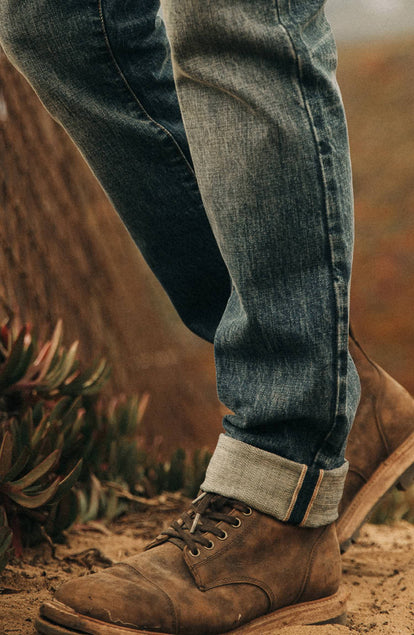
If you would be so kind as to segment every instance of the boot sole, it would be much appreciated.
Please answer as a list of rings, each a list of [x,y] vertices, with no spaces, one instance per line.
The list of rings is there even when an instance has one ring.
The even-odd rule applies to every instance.
[[[227,631],[227,635],[236,634],[264,633],[270,628],[286,626],[324,624],[346,624],[346,603],[349,593],[342,588],[334,595],[329,597],[284,608],[256,619],[249,623],[232,631]],[[58,601],[52,601],[43,604],[40,609],[40,614],[35,623],[37,631],[43,635],[154,635],[154,631],[140,630],[109,624],[81,615]],[[156,635],[169,635],[158,631]],[[196,635],[201,635],[200,630]]]
[[[337,532],[342,554],[356,541],[362,526],[369,516],[376,504],[396,485],[401,489],[406,490],[414,483],[414,433],[381,464],[367,482],[359,491],[347,509],[337,521]]]

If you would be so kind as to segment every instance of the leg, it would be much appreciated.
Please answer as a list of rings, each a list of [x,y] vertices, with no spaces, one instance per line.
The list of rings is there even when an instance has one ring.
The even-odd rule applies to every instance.
[[[158,0],[139,0],[132,2],[117,0],[70,0],[64,3],[53,0],[0,0],[0,42],[8,56],[28,79],[50,112],[67,130],[84,155],[111,199],[133,238],[189,328],[211,342],[230,293],[229,276],[218,249],[205,214],[196,182],[173,83],[169,48],[163,23],[157,15]]]
[[[264,632],[285,625],[341,620],[346,599],[339,588],[341,564],[334,522],[346,472],[343,450],[358,396],[358,380],[347,350],[348,326],[348,292],[352,246],[352,208],[346,131],[340,102],[332,76],[334,66],[331,35],[320,11],[299,16],[276,12],[272,0],[217,0],[212,4],[197,0],[166,0],[164,10],[171,39],[177,86],[203,200],[234,287],[216,334],[215,343],[219,387],[223,401],[235,411],[225,422],[228,436],[222,437],[207,474],[204,491],[185,514],[151,544],[147,551],[105,572],[63,585],[53,601],[43,605],[37,627],[41,633],[150,633],[200,634]]]
[[[214,339],[220,399],[235,413],[225,418],[226,436],[221,437],[207,474],[205,489],[244,500],[279,518],[299,523],[322,524],[335,519],[346,470],[343,451],[359,398],[359,381],[348,351],[348,306],[353,240],[352,190],[346,122],[335,78],[336,54],[333,38],[323,12],[323,0],[265,0],[204,3],[197,0],[164,0],[163,7],[171,46],[177,89],[201,194],[218,243],[232,279],[233,291]],[[288,487],[285,482],[286,458],[294,476]],[[255,491],[265,477],[270,484],[266,491]]]

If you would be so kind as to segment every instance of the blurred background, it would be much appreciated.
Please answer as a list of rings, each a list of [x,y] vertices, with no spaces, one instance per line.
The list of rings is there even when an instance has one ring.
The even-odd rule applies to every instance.
[[[328,0],[326,6],[326,13],[336,34],[338,41],[353,41],[353,42],[399,37],[404,34],[409,35],[414,32],[414,13],[412,0],[348,0],[344,2],[340,0]]]
[[[337,38],[339,58],[338,76],[348,117],[354,183],[356,236],[351,312],[356,332],[374,358],[409,389],[414,392],[413,356],[414,352],[414,284],[414,85],[412,80],[414,71],[414,7],[411,0],[327,0],[327,14]]]
[[[28,320],[46,336],[59,317],[63,317],[66,343],[79,339],[81,355],[86,362],[104,355],[114,367],[108,393],[150,393],[150,401],[143,425],[146,437],[167,449],[179,446],[213,448],[220,427],[222,409],[216,398],[212,349],[184,329],[77,150],[45,111],[28,85],[4,57],[0,55],[0,318],[11,310],[19,312],[23,320]],[[352,317],[356,334],[374,358],[414,393],[413,359],[414,355],[414,116],[414,13],[411,0],[329,0],[326,9],[338,41],[339,57],[338,76],[348,116],[355,189],[356,239],[352,305]]]

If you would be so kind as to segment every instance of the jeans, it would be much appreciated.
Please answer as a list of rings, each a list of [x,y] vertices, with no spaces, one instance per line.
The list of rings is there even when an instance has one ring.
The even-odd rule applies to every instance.
[[[335,79],[336,47],[320,0],[163,0],[163,22],[155,0],[0,0],[0,41],[8,57],[27,78],[53,117],[64,126],[87,160],[148,263],[163,286],[187,327],[214,344],[219,399],[234,413],[223,417],[225,434],[221,435],[202,487],[241,500],[286,522],[316,527],[335,520],[347,469],[345,446],[359,398],[359,379],[348,349],[349,292],[353,244],[353,202],[347,130],[340,93]]]

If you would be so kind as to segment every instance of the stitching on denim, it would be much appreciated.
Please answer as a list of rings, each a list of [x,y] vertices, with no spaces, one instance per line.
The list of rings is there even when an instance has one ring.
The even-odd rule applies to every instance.
[[[284,518],[283,517],[283,522],[287,522],[290,517],[297,500],[298,496],[303,484],[304,479],[306,475],[308,468],[306,465],[303,465],[301,473],[296,487],[292,497],[290,505]]]
[[[293,41],[286,27],[281,18],[279,7],[278,0],[273,0],[273,6],[275,15],[279,24],[287,37],[289,46],[292,54],[298,64],[298,55],[293,43]],[[298,94],[302,105],[306,111],[306,104],[304,95],[302,90],[300,80],[295,85]],[[299,68],[298,69],[298,80],[300,79]],[[288,0],[289,11],[290,9],[290,0]]]
[[[305,526],[306,521],[307,521],[314,503],[318,494],[320,486],[322,482],[324,475],[324,470],[320,469],[319,472],[319,476],[317,482],[315,486],[314,491],[308,505],[303,518],[300,524],[299,525],[300,527]]]
[[[281,491],[274,472],[283,469],[285,459],[275,454],[260,449],[223,435],[219,440],[218,444],[225,454],[229,453],[226,440],[240,444],[239,448],[232,449],[230,453],[237,457],[237,461],[240,462],[244,447],[256,450],[248,459],[254,469],[256,462],[263,462],[263,457],[260,453],[271,454],[272,463],[266,461],[265,468],[267,479],[274,483],[278,494],[277,499],[283,506],[281,510],[274,501],[274,496],[269,494],[263,497],[259,502],[256,496],[246,494],[246,484],[251,485],[252,479],[257,480],[254,475],[257,470],[253,469],[253,474],[248,471],[249,477],[244,471],[238,480],[236,488],[233,481],[228,479],[229,461],[222,462],[218,460],[219,465],[217,469],[217,448],[209,464],[205,479],[201,486],[201,490],[217,493],[227,497],[239,499],[256,509],[276,517],[285,522],[289,521],[301,491],[306,476],[308,472],[308,466],[294,462],[297,469],[295,481],[296,485]],[[226,444],[222,447],[222,440]],[[303,513],[299,518],[302,519]]]
[[[319,175],[322,188],[324,204],[324,213],[325,226],[327,231],[330,259],[331,277],[333,293],[335,300],[336,322],[336,356],[334,368],[337,373],[336,392],[333,406],[334,422],[322,442],[316,453],[312,464],[316,464],[315,463],[324,446],[336,427],[339,410],[339,399],[341,391],[340,381],[340,361],[339,352],[340,334],[341,330],[340,326],[341,318],[340,312],[341,302],[335,280],[335,274],[334,251],[330,235],[329,218],[329,204],[326,180],[324,167],[318,145],[318,137],[309,103],[302,84],[302,74],[300,58],[288,26],[282,21],[279,5],[280,0],[274,0],[274,6],[278,20],[288,37],[295,55],[297,66],[297,73],[300,90],[314,140],[319,166]]]
[[[144,107],[138,97],[133,90],[122,70],[118,62],[111,45],[108,32],[106,26],[103,8],[102,0],[98,0],[98,10],[103,34],[106,46],[109,54],[118,74],[122,80],[126,88],[142,112],[148,119],[151,122],[168,136],[174,144],[185,163],[188,170],[190,171],[191,175],[195,177],[195,173],[193,169],[178,143],[170,131],[161,124],[152,118],[151,116]]]

